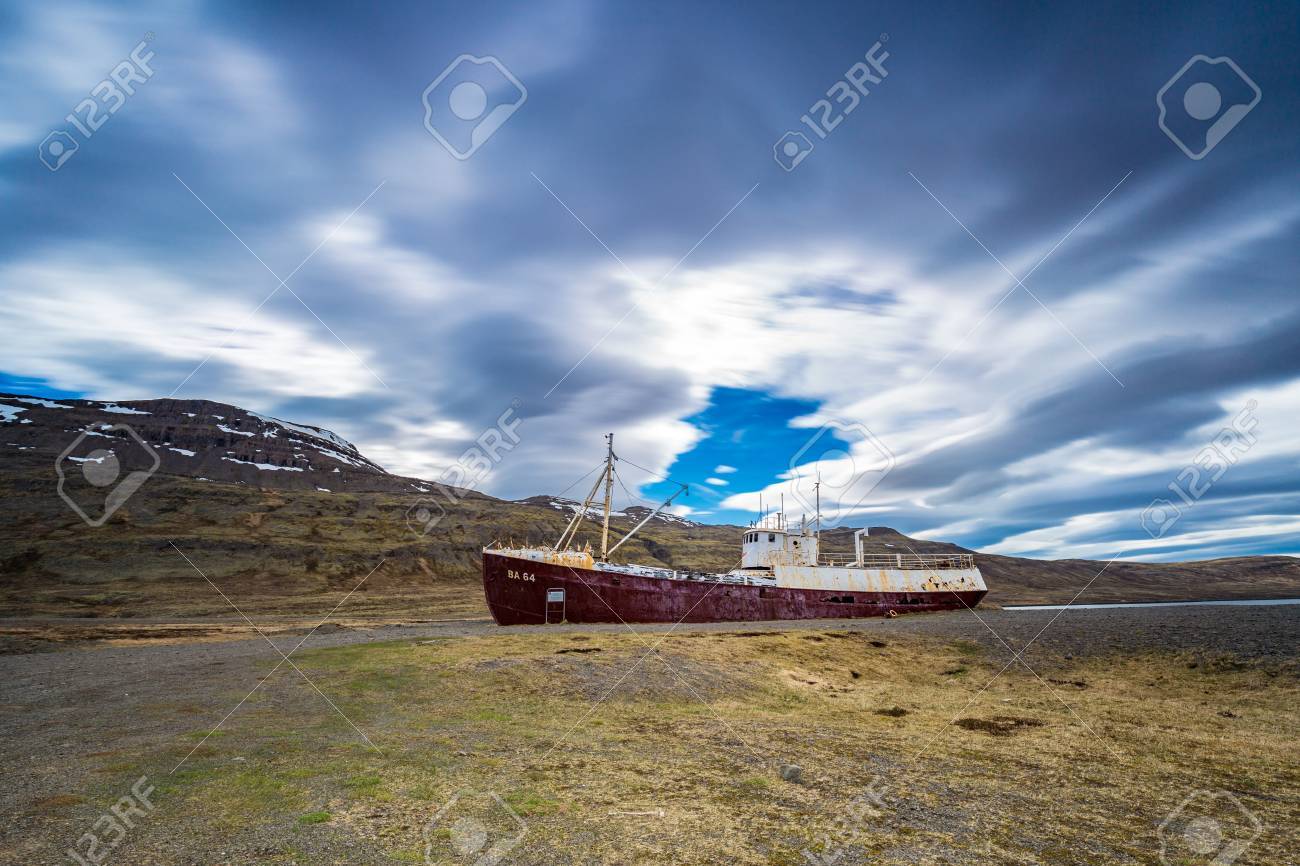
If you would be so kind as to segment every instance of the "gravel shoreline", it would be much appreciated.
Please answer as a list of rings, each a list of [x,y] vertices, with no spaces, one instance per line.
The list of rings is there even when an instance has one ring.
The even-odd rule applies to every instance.
[[[18,850],[43,834],[47,818],[39,804],[46,799],[95,789],[103,780],[94,776],[95,756],[116,752],[152,752],[214,724],[281,659],[263,638],[133,646],[84,645],[60,651],[0,656],[0,756],[7,767],[0,802],[14,819],[0,832],[0,849]],[[858,631],[887,642],[891,635],[974,642],[987,649],[990,663],[1010,663],[1027,646],[1023,659],[1037,671],[1067,665],[1069,659],[1169,651],[1210,659],[1227,657],[1268,666],[1289,665],[1300,656],[1300,606],[1194,607],[1012,611],[985,609],[884,619],[636,626],[637,632],[686,634],[722,632],[759,633],[775,630]],[[302,646],[311,649],[390,640],[431,640],[502,634],[623,632],[624,625],[581,625],[501,628],[489,621],[473,620],[326,630],[312,634]],[[268,691],[311,688],[286,664],[265,684]],[[304,640],[304,634],[282,633],[269,639],[286,654]],[[162,706],[193,708],[185,713],[137,712]],[[159,765],[160,775],[172,768]]]

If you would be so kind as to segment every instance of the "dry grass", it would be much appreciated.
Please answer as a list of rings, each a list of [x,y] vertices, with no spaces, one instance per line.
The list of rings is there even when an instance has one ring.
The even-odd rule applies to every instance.
[[[1268,826],[1239,863],[1284,863],[1300,807],[1295,757],[1297,692],[1294,672],[1252,664],[1189,665],[1185,658],[1166,654],[1054,662],[1048,683],[1016,666],[993,679],[1006,661],[986,658],[973,645],[908,638],[880,642],[854,632],[712,633],[682,631],[672,634],[531,634],[353,646],[299,653],[297,662],[384,753],[379,756],[335,713],[294,713],[303,725],[286,725],[284,697],[258,695],[167,784],[172,808],[229,827],[279,827],[302,841],[311,833],[375,846],[397,862],[423,862],[426,824],[457,792],[466,792],[428,837],[434,851],[450,856],[450,818],[470,814],[501,833],[510,832],[508,815],[473,792],[496,791],[529,827],[511,862],[547,864],[596,862],[804,864],[809,854],[843,854],[838,863],[1157,863],[1159,823],[1194,790],[1228,790]],[[265,862],[306,862],[295,843],[268,852]],[[870,784],[884,802],[874,814],[853,805]],[[783,763],[802,767],[802,783],[782,780]],[[230,754],[247,757],[232,773]]]
[[[320,626],[318,633],[435,621],[483,619],[490,617],[480,586],[458,582],[434,584],[417,593],[383,594],[376,598],[360,599],[347,591],[332,591],[308,598],[300,596],[270,596],[253,592],[228,591],[256,625],[256,629],[213,590],[207,590],[225,608],[221,615],[204,615],[187,618],[166,617],[157,620],[128,618],[37,618],[0,621],[0,653],[54,650],[76,645],[94,644],[111,646],[162,645],[258,638],[258,630],[269,636],[306,634]],[[175,593],[194,603],[210,604],[193,585]],[[333,615],[322,625],[325,616],[346,600],[346,613]]]

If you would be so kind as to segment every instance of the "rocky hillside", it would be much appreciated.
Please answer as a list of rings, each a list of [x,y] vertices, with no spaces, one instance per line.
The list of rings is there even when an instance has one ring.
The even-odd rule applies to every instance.
[[[269,417],[230,405],[200,400],[160,400],[109,402],[64,399],[56,400],[0,393],[0,448],[59,454],[69,464],[100,463],[102,451],[112,451],[122,471],[154,471],[206,480],[285,490],[340,489],[359,491],[431,490],[430,484],[392,475],[360,453],[354,445],[328,430]]]
[[[451,596],[470,606],[482,604],[477,580],[480,549],[493,541],[546,542],[555,540],[580,503],[547,495],[513,502],[389,474],[345,440],[329,431],[207,401],[164,400],[112,403],[0,394],[0,616],[229,616],[230,606],[196,573],[195,566],[250,613],[319,613],[324,599],[340,599],[373,571],[348,605],[413,618],[438,618]],[[1289,557],[1255,557],[1183,564],[1111,564],[1080,601],[1160,600],[1300,595],[1300,560]],[[620,551],[633,561],[704,570],[725,570],[737,565],[741,527],[698,524],[673,515],[659,515]],[[1100,572],[1104,563],[1074,561],[1049,562],[976,554],[995,603],[1069,601]],[[959,551],[956,545],[913,539],[879,526],[866,539],[872,553]],[[611,535],[619,539],[646,515],[646,509],[629,508],[612,516]],[[852,551],[852,529],[827,530],[822,547],[829,553]],[[596,542],[596,525],[588,521],[578,540]],[[435,496],[442,508],[421,510]]]

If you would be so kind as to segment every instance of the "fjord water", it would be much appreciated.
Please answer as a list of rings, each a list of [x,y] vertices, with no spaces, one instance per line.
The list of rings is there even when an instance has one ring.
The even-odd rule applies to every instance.
[[[1300,598],[1285,598],[1281,599],[1208,600],[1192,601],[1117,603],[1053,605],[1026,605],[1004,606],[1004,610],[1013,611],[1082,609],[1100,609],[1199,606],[1263,606],[1300,604]]]

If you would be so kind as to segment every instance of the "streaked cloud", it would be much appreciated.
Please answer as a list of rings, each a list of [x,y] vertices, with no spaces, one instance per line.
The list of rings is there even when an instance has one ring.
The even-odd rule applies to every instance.
[[[201,396],[336,429],[393,471],[434,478],[510,406],[521,416],[521,442],[487,481],[486,491],[511,498],[566,489],[602,458],[601,434],[613,431],[632,494],[652,501],[668,492],[662,474],[691,484],[692,501],[673,510],[700,520],[744,520],[762,498],[769,507],[811,470],[852,473],[887,449],[894,463],[864,503],[839,503],[852,518],[996,551],[1048,556],[1179,558],[1297,549],[1299,436],[1286,421],[1300,411],[1295,275],[1300,269],[1294,115],[1279,108],[1294,89],[1286,14],[1187,16],[1175,31],[1157,10],[1111,10],[1115,27],[1091,30],[1049,9],[1009,29],[972,8],[939,17],[903,4],[727,12],[681,3],[646,12],[574,1],[505,9],[396,4],[380,19],[363,9],[314,10],[317,27],[301,27],[301,11],[269,7],[254,14],[198,4],[22,4],[10,9],[0,35],[1,161],[0,295],[8,316],[0,361],[5,376],[99,398]],[[1228,45],[1266,98],[1204,161],[1189,161],[1156,127],[1154,93],[1185,60],[1195,45]],[[455,161],[422,127],[421,91],[460,53],[495,54],[528,86],[528,102],[468,162]],[[891,76],[791,173],[774,164],[771,147],[882,30],[890,33]],[[35,160],[35,146],[148,31],[159,72],[56,174]],[[1142,532],[1140,513],[1250,399],[1258,402],[1260,441],[1160,538]],[[801,461],[800,448],[827,423],[867,429],[818,466]]]

